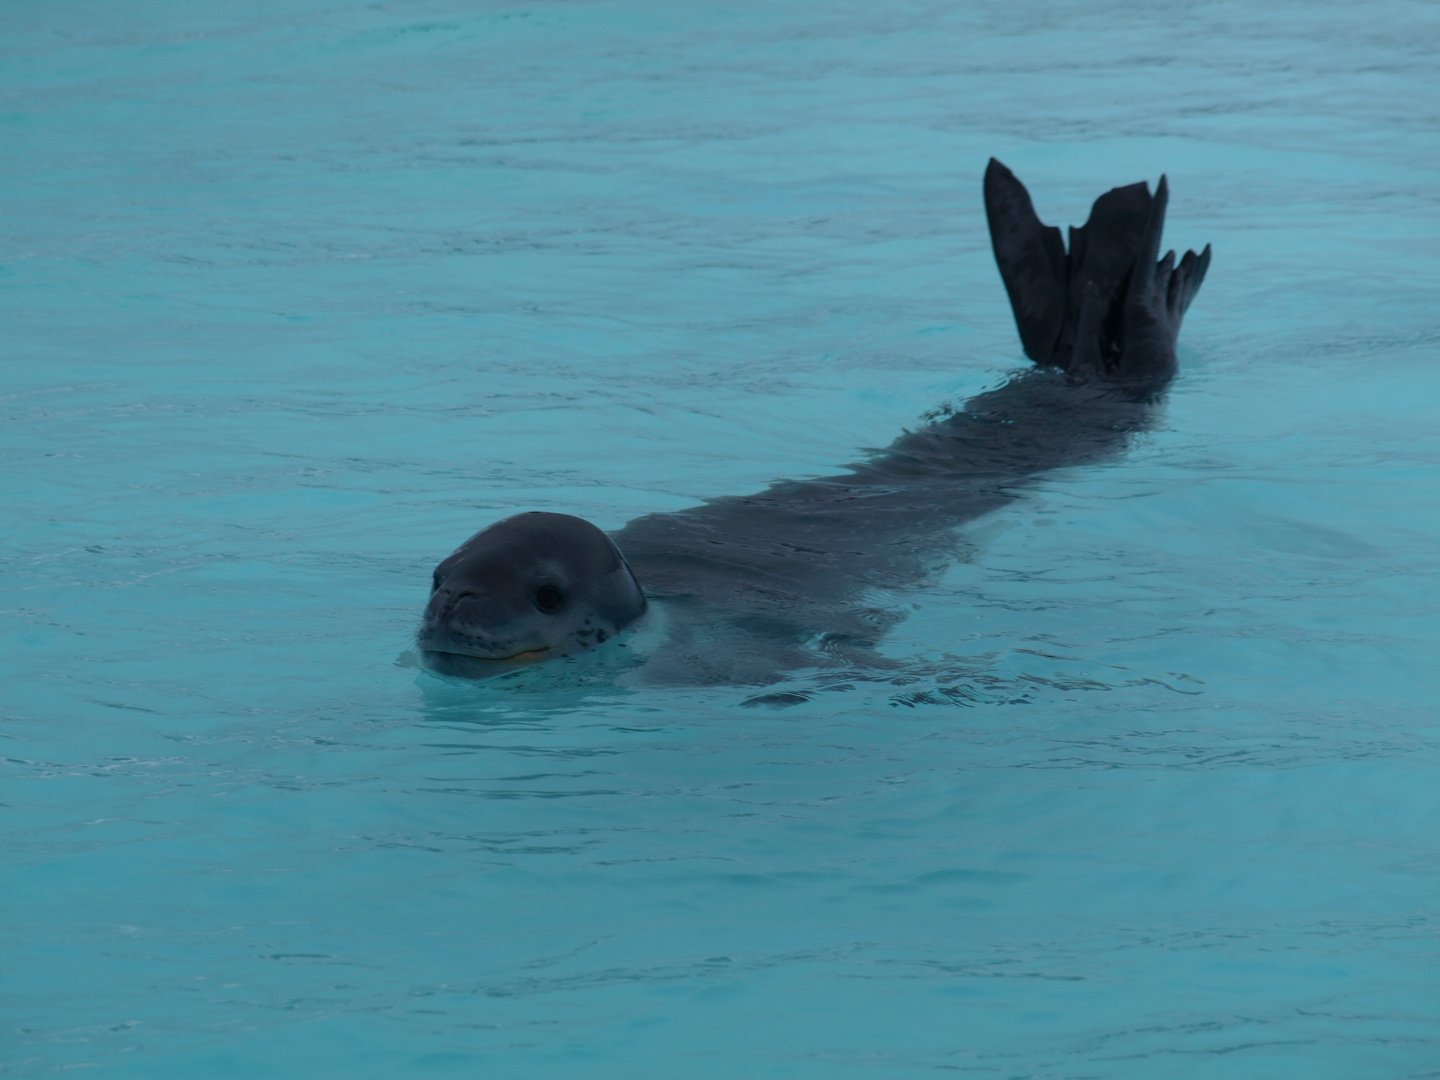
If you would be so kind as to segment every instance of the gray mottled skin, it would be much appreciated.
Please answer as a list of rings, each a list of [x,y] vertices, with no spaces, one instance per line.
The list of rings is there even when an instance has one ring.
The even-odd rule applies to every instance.
[[[1175,343],[1183,316],[1208,267],[1210,250],[1157,260],[1168,190],[1163,177],[1153,198],[1143,183],[1115,189],[1098,199],[1087,226],[1073,230],[1068,254],[1057,231],[1038,222],[1025,189],[1004,166],[992,160],[984,182],[993,245],[1027,353],[1041,366],[892,443],[834,477],[777,483],[756,495],[715,499],[685,511],[639,517],[609,539],[592,525],[564,515],[530,514],[508,519],[476,535],[441,564],[419,641],[431,667],[457,674],[493,674],[493,658],[562,655],[598,644],[642,614],[646,605],[636,581],[672,615],[665,642],[645,659],[644,678],[659,683],[765,685],[793,668],[829,664],[883,664],[870,646],[901,617],[884,597],[929,581],[960,547],[955,527],[1010,502],[1040,473],[1111,458],[1149,421],[1154,404],[1176,370]],[[539,582],[564,579],[567,608],[549,614],[533,598]]]

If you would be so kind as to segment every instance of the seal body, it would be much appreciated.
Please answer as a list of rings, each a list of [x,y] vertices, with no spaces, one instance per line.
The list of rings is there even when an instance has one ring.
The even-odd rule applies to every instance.
[[[1176,342],[1183,317],[1206,274],[1211,250],[1158,257],[1169,188],[1163,176],[1153,196],[1144,183],[1114,189],[1098,199],[1085,226],[1071,230],[1068,252],[1059,230],[1041,223],[1024,185],[992,158],[983,185],[994,252],[1025,351],[1038,366],[909,432],[835,476],[776,483],[755,495],[712,499],[683,511],[639,517],[611,538],[581,518],[541,512],[510,517],[475,535],[439,565],[419,641],[428,667],[447,673],[483,677],[529,661],[567,655],[598,645],[639,617],[647,603],[630,565],[667,615],[664,643],[642,659],[642,681],[662,684],[765,685],[802,666],[843,666],[848,670],[894,666],[874,646],[908,608],[905,592],[932,579],[961,549],[956,527],[1008,503],[1047,470],[1106,460],[1148,425],[1161,393],[1177,370]]]
[[[608,536],[588,521],[571,515],[534,512],[509,517],[475,534],[435,568],[431,594],[417,639],[428,667],[445,672],[464,675],[491,674],[518,664],[577,653],[603,643],[641,615],[646,610],[646,598],[622,555]]]

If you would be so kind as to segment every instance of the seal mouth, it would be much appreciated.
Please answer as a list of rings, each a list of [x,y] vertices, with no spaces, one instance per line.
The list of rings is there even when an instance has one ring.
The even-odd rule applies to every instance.
[[[441,658],[459,657],[468,660],[475,660],[498,664],[507,663],[531,663],[544,659],[553,653],[554,649],[549,646],[526,650],[504,656],[492,656],[452,649],[422,649],[426,655]]]

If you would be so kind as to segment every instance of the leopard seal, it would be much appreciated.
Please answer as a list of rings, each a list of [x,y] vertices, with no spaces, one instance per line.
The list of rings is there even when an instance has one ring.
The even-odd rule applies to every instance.
[[[665,684],[766,685],[803,666],[887,663],[872,646],[903,615],[894,599],[932,578],[958,550],[957,527],[1016,499],[1028,483],[1049,470],[1101,461],[1121,451],[1133,433],[1143,430],[1177,368],[1176,344],[1182,319],[1209,269],[1210,248],[1158,257],[1169,188],[1163,175],[1153,195],[1145,182],[1113,189],[1098,198],[1085,225],[1070,229],[1068,249],[1059,229],[1041,224],[1026,189],[1008,168],[992,158],[984,176],[984,200],[994,253],[1026,354],[1037,367],[902,436],[836,476],[776,483],[752,496],[715,498],[687,510],[639,517],[611,536],[579,517],[539,512],[508,517],[474,535],[437,566],[417,641],[426,666],[441,673],[478,677],[592,650],[641,619],[654,600],[670,613],[664,644],[644,660],[645,681]]]

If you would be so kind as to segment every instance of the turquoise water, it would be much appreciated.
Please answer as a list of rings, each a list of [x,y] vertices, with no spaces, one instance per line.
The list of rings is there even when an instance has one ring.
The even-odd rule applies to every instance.
[[[4,471],[0,1074],[31,1077],[83,1066],[113,1077],[1376,1077],[1440,1076],[1439,500],[1440,314],[1440,8],[1416,3],[534,4],[10,3],[0,30],[0,280]],[[1215,264],[1181,336],[1182,373],[1155,428],[1115,461],[1046,475],[1026,496],[964,531],[965,556],[913,595],[882,646],[896,670],[847,683],[795,671],[790,709],[742,708],[754,687],[651,688],[559,675],[470,685],[420,672],[408,655],[433,564],[478,527],[522,508],[577,512],[605,526],[834,469],[940,406],[996,385],[1023,360],[984,228],[979,175],[992,153],[1017,170],[1049,223],[1078,223],[1104,188],[1170,173],[1169,244],[1215,244]]]

